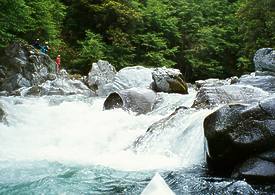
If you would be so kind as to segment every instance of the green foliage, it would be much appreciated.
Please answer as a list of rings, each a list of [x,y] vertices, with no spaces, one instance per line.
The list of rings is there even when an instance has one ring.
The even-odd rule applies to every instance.
[[[162,67],[162,66],[179,68],[188,80],[204,79],[211,77],[223,78],[253,70],[252,65],[252,58],[256,50],[263,47],[274,47],[275,39],[275,0],[269,0],[173,0],[149,0],[143,1],[137,0],[13,0],[1,0],[0,17],[0,47],[4,47],[8,43],[16,39],[23,39],[29,42],[37,38],[43,41],[48,41],[51,48],[49,55],[54,59],[59,53],[62,57],[62,65],[86,74],[93,62],[103,59],[110,61],[118,70],[126,66],[141,65],[152,67]]]
[[[92,63],[95,62],[96,62],[101,59],[105,59],[106,47],[105,43],[102,41],[102,37],[100,35],[90,32],[92,31],[87,31],[86,34],[86,39],[83,41],[78,43],[81,45],[81,49],[78,54],[77,58],[74,60],[73,64],[74,64],[73,68],[80,70],[80,72],[85,73],[87,73],[91,67]]]
[[[52,40],[58,38],[59,32],[60,34],[61,26],[62,22],[65,16],[65,6],[61,3],[59,1],[51,0],[42,0],[44,1],[36,0],[25,0],[27,5],[31,8],[31,14],[32,20],[28,34],[28,38],[30,39],[34,37],[40,37],[41,39],[48,40]]]
[[[27,6],[24,0],[1,0],[0,15],[0,47],[3,47],[12,40],[16,38],[18,34],[27,32],[30,26],[28,22],[32,22],[32,19],[30,15],[31,13],[31,7]]]
[[[241,38],[244,40],[243,49],[245,55],[250,59],[252,58],[256,50],[263,47],[274,47],[275,43],[275,0],[252,0],[248,1],[242,0],[242,2],[237,13],[238,18],[241,22],[239,28]]]

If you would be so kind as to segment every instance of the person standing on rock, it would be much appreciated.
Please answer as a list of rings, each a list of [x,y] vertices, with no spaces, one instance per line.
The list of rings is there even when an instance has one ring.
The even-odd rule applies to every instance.
[[[50,48],[47,41],[46,40],[45,45],[41,46],[41,52],[45,54],[47,54],[48,53]]]
[[[37,49],[41,49],[41,47],[39,39],[36,39],[33,43],[32,45]]]
[[[56,59],[56,73],[59,73],[61,68],[61,64],[60,55],[58,55]]]

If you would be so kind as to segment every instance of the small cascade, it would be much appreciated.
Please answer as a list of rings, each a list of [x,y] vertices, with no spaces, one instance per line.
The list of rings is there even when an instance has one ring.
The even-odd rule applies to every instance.
[[[118,109],[103,111],[103,98],[98,98],[92,97],[88,98],[80,95],[66,97],[62,96],[26,97],[1,97],[0,102],[7,114],[8,126],[0,122],[0,160],[43,160],[63,162],[71,162],[85,164],[102,165],[120,169],[131,170],[154,169],[158,168],[179,167],[200,163],[203,157],[203,137],[202,122],[205,115],[209,112],[208,110],[196,111],[191,109],[183,110],[173,117],[159,128],[155,129],[151,136],[146,136],[140,145],[134,150],[126,149],[133,144],[136,139],[141,136],[146,134],[146,130],[153,124],[170,115],[173,109],[182,105],[189,107],[196,94],[191,92],[189,95],[175,95],[167,96],[160,94],[158,103],[155,109],[151,113],[139,115]]]

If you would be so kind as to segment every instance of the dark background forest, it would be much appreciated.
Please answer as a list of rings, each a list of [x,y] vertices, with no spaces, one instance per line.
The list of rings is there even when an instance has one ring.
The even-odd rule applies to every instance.
[[[160,67],[164,66],[180,69],[188,81],[213,77],[224,78],[234,75],[239,75],[253,70],[253,56],[256,50],[263,47],[274,47],[275,39],[275,0],[116,0],[0,0],[0,48],[4,48],[8,44],[18,40],[30,43],[39,38],[41,42],[48,41],[50,46],[49,55],[54,59],[57,54],[61,55],[63,66],[73,73],[87,74],[91,67],[92,63],[101,59],[109,61],[118,70],[124,67],[139,65],[150,67]]]

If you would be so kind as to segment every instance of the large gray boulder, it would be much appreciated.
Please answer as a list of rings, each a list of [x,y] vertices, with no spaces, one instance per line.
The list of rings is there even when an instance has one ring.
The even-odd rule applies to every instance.
[[[179,70],[178,69],[166,68],[156,68],[152,73],[152,77],[154,81],[152,88],[157,92],[176,93],[184,94],[188,94],[188,87],[185,81],[184,80],[183,76]]]
[[[107,95],[106,94],[103,88],[104,86],[105,85],[112,82],[116,74],[116,71],[114,67],[109,62],[101,60],[100,59],[97,63],[93,63],[92,66],[92,67],[88,75],[86,82],[89,87],[96,92],[99,96],[103,95]]]
[[[141,88],[130,88],[132,89],[128,89],[122,90],[109,94],[104,103],[104,109],[106,110],[116,108],[123,108],[121,109],[132,111],[137,113],[138,114],[145,114],[151,111],[152,111],[154,104],[155,104],[156,96],[155,92],[149,89]]]
[[[270,95],[269,94],[269,93],[264,91],[261,89],[251,86],[241,85],[237,85],[233,84],[235,85],[224,85],[216,87],[202,87],[198,92],[195,100],[192,106],[192,107],[199,108],[212,108],[221,104],[236,103],[250,103],[257,102],[262,99]]]
[[[139,88],[150,88],[153,81],[152,76],[152,69],[143,67],[141,66],[136,66],[132,67],[127,67],[122,69],[118,72],[114,78],[112,83],[109,83],[103,86],[103,94],[107,95],[110,93],[121,90],[125,89],[129,89],[134,87]]]
[[[273,96],[261,101],[256,105],[235,104],[223,106],[205,118],[204,123],[204,131],[206,140],[208,161],[210,165],[215,165],[211,168],[218,168],[227,169],[227,167],[235,168],[240,163],[250,158],[257,157],[261,153],[274,149],[275,139],[275,96]],[[249,168],[244,164],[245,168],[239,170],[242,172],[247,169],[252,169],[254,165]],[[265,165],[269,166],[269,163]],[[245,174],[242,174],[245,178]],[[253,169],[254,171],[258,168]]]
[[[1,77],[0,82],[0,91],[6,91],[10,92],[18,89],[22,87],[31,87],[29,86],[40,84],[46,80],[47,80],[47,76],[49,72],[53,71],[55,66],[55,62],[47,55],[42,53],[31,46],[23,43],[14,43],[7,47],[2,55],[0,59],[0,73]]]
[[[274,50],[271,48],[264,48],[260,49],[256,52],[253,61],[254,59],[255,69],[257,71],[266,71],[275,72],[275,50]]]

